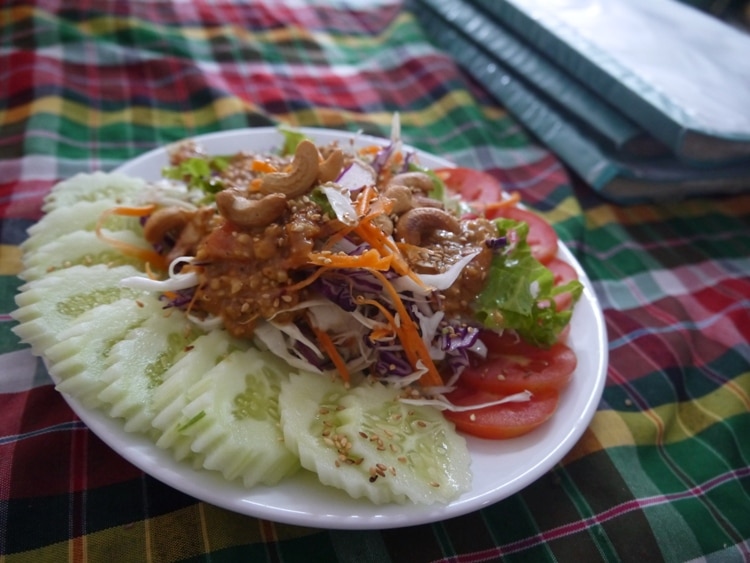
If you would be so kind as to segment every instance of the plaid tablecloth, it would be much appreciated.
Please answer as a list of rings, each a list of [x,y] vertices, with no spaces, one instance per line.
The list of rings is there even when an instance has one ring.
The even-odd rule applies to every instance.
[[[689,561],[743,561],[750,552],[750,195],[624,207],[612,205],[569,176],[556,158],[528,136],[502,108],[429,41],[409,5],[393,1],[349,3],[205,0],[148,2],[104,0],[18,0],[0,6],[0,546],[0,561],[405,561]],[[126,462],[86,429],[55,390],[44,368],[11,331],[21,242],[40,213],[40,201],[54,183],[77,172],[110,169],[150,149],[199,133],[270,124],[316,126],[387,135],[393,112],[400,112],[404,140],[418,147],[493,174],[551,221],[591,278],[606,317],[610,358],[606,388],[596,416],[578,444],[554,469],[526,489],[478,512],[428,525],[380,531],[337,531],[284,525],[227,512],[169,488]]]

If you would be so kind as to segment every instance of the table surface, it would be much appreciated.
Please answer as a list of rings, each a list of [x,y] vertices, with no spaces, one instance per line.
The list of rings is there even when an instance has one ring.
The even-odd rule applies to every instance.
[[[0,15],[0,561],[409,561],[631,561],[670,560],[743,561],[750,550],[750,195],[621,206],[610,203],[570,176],[559,160],[525,133],[505,110],[429,40],[409,6],[396,1],[360,2],[345,9],[340,3],[195,1],[131,2],[108,0],[35,0],[3,3]],[[550,221],[591,278],[607,324],[610,362],[603,397],[588,430],[563,460],[530,487],[479,511],[433,524],[378,531],[336,531],[286,525],[240,515],[200,502],[145,475],[108,448],[79,421],[53,386],[45,368],[11,332],[21,264],[19,246],[40,214],[41,199],[55,183],[78,172],[110,169],[150,149],[196,134],[263,125],[313,126],[388,135],[392,113],[400,112],[403,137],[408,143],[463,165],[487,170]]]

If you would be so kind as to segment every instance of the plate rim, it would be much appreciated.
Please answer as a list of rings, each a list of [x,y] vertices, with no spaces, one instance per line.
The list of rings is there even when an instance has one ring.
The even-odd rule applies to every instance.
[[[125,432],[122,420],[112,418],[101,410],[86,408],[72,396],[61,393],[74,412],[95,435],[126,460],[149,476],[196,499],[243,515],[265,519],[280,523],[318,528],[353,530],[387,529],[430,523],[467,514],[500,501],[525,488],[553,468],[575,445],[588,427],[595,414],[603,392],[609,358],[604,315],[590,279],[568,247],[560,240],[557,254],[575,268],[584,287],[583,297],[577,306],[577,311],[585,302],[587,318],[593,322],[590,332],[596,335],[597,346],[592,386],[578,416],[568,425],[567,430],[537,462],[500,486],[476,496],[464,499],[465,495],[450,504],[422,505],[376,505],[365,499],[351,499],[342,492],[326,487],[304,473],[299,477],[303,493],[306,479],[332,497],[340,497],[344,512],[322,511],[318,513],[306,512],[265,500],[269,491],[284,486],[284,482],[274,487],[244,488],[241,483],[228,482],[217,472],[194,468],[186,462],[178,462],[169,451],[158,448],[147,436]],[[280,140],[279,127],[263,127],[219,131],[185,138],[202,143],[271,135]],[[385,144],[388,139],[342,130],[296,126],[294,130],[316,138],[336,138],[340,141]],[[118,166],[113,172],[128,174],[154,159],[164,158],[170,144],[152,149]],[[417,151],[419,158],[454,166],[450,161],[405,144],[405,149]],[[472,445],[484,447],[490,442],[467,437],[472,458],[479,454],[475,451],[472,455]],[[220,494],[204,489],[213,483]],[[361,506],[368,508],[357,514],[350,511]],[[241,495],[232,499],[232,490]]]

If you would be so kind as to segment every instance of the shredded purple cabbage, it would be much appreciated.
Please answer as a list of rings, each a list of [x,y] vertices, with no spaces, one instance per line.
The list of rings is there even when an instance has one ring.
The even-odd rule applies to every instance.
[[[351,168],[353,164],[349,163],[347,166],[343,167],[343,168],[337,177],[335,181],[339,182],[341,178],[345,176],[346,174]]]
[[[395,350],[388,348],[376,348],[376,355],[377,359],[374,366],[375,374],[381,376],[408,376],[414,371],[403,350]]]
[[[160,295],[160,299],[166,302],[163,308],[165,309],[174,308],[185,310],[193,299],[195,291],[195,287],[182,290],[176,291],[174,297],[168,299],[164,294]]]
[[[410,169],[411,162],[415,156],[415,152],[413,151],[408,151],[410,152],[405,152],[402,169],[401,168],[401,172],[406,172]]]
[[[485,240],[485,245],[489,248],[493,250],[498,250],[503,248],[507,246],[508,242],[508,237],[504,236],[499,237],[489,238]]]
[[[379,151],[371,164],[377,174],[381,173],[383,168],[387,163],[393,153],[395,146],[393,142],[391,142],[385,147]]]
[[[321,276],[313,284],[314,288],[323,296],[347,312],[353,312],[357,307],[351,284],[347,283],[343,283],[340,276],[331,277]]]
[[[323,371],[328,363],[325,359],[321,359],[315,352],[315,351],[305,344],[300,341],[295,340],[293,347],[299,354],[313,366]]]
[[[479,330],[475,327],[463,324],[452,323],[441,330],[439,336],[440,342],[440,347],[443,351],[450,352],[461,349],[469,348],[475,345],[479,335]]]

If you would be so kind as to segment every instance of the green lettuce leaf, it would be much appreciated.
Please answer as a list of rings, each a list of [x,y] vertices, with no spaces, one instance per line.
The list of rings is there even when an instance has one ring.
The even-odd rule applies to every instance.
[[[518,239],[506,249],[497,252],[491,264],[488,282],[474,303],[475,317],[487,327],[495,330],[514,329],[524,341],[540,347],[549,347],[554,343],[571,319],[572,308],[557,312],[553,297],[570,291],[575,305],[581,295],[584,287],[577,279],[555,288],[553,273],[532,256],[530,247],[527,242],[528,226],[525,222],[518,222],[508,219],[497,219],[498,235]]]
[[[280,152],[282,156],[292,155],[294,154],[299,143],[307,138],[304,133],[290,129],[289,129],[280,126],[279,131],[284,138],[284,142]]]
[[[211,201],[215,194],[224,189],[224,183],[215,175],[226,169],[229,164],[227,157],[221,156],[215,156],[211,157],[195,157],[189,158],[177,165],[163,168],[162,173],[163,177],[185,182],[190,189],[198,189],[204,192],[207,196],[206,201]]]

